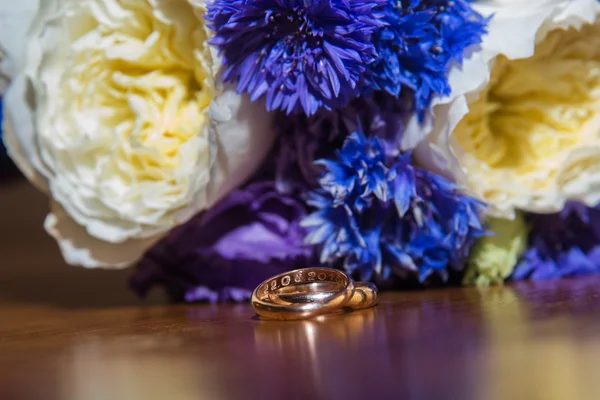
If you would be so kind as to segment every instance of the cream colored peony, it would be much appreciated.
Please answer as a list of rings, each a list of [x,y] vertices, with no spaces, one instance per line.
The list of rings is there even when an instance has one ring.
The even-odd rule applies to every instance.
[[[503,1],[478,2],[474,7],[484,15],[494,15],[481,48],[468,59],[463,69],[455,68],[451,73],[453,92],[451,96],[438,100],[434,110],[435,124],[424,131],[428,136],[416,151],[418,161],[433,169],[454,177],[493,206],[492,213],[498,216],[513,217],[516,209],[542,213],[560,210],[567,199],[577,199],[594,206],[600,199],[600,21],[596,21],[600,11],[598,0],[567,0]],[[413,123],[410,135],[416,138],[419,134]]]
[[[11,80],[5,99],[5,137],[10,154],[29,179],[52,196],[52,211],[45,223],[47,231],[57,239],[67,262],[92,267],[120,267],[129,265],[166,232],[212,204],[248,177],[259,165],[274,139],[263,105],[251,104],[228,88],[222,88],[217,78],[220,63],[207,41],[209,33],[203,20],[204,2],[198,0],[20,0],[15,8],[13,0],[0,0],[0,15],[10,20],[20,16],[18,32],[0,31],[0,44],[7,56],[0,65],[0,71]],[[26,39],[22,26],[36,13]]]

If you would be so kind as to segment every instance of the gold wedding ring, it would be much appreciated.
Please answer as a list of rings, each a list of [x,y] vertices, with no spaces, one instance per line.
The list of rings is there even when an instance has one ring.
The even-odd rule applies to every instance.
[[[259,316],[270,319],[285,320],[303,319],[344,310],[358,310],[374,306],[377,302],[377,289],[373,284],[362,282],[355,283],[351,277],[341,271],[330,268],[315,267],[292,271],[272,277],[259,285],[254,291],[252,297],[252,305]]]

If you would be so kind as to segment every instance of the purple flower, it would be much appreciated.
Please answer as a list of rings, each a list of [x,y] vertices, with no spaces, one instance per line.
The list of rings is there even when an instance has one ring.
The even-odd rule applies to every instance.
[[[220,49],[225,66],[223,77],[225,81],[237,82],[237,91],[250,93],[252,101],[265,97],[268,111],[279,109],[289,113],[300,110],[311,116],[322,106],[329,108],[343,107],[353,98],[358,96],[368,85],[365,81],[368,65],[375,61],[377,55],[371,39],[372,33],[383,25],[375,10],[385,4],[384,0],[216,0],[208,8],[207,18],[216,35],[210,41]]]
[[[571,202],[559,213],[543,215],[529,215],[528,217],[531,227],[528,249],[515,269],[511,278],[516,279],[533,279],[533,280],[600,273],[600,208],[591,208],[575,202]]]
[[[139,263],[130,284],[135,291],[143,295],[154,286],[163,286],[174,301],[184,300],[189,301],[246,300],[256,286],[269,277],[286,271],[309,266],[313,250],[303,245],[304,232],[299,223],[306,213],[306,207],[295,198],[277,193],[272,182],[258,182],[234,191],[211,209],[172,231],[166,237],[147,252]]]

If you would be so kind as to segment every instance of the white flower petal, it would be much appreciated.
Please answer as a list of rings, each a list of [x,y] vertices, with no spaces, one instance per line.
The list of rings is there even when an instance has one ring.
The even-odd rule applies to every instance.
[[[261,103],[252,104],[218,81],[221,64],[216,51],[208,43],[209,32],[202,18],[206,8],[201,0],[44,0],[40,4],[26,43],[7,65],[21,62],[20,73],[14,76],[5,98],[6,140],[9,152],[26,175],[40,187],[49,190],[56,203],[46,223],[47,230],[57,239],[68,262],[88,266],[123,266],[132,262],[151,244],[171,229],[212,205],[228,192],[246,180],[258,167],[275,139],[270,117]]]
[[[255,171],[259,166],[274,142],[275,137],[272,126],[272,119],[264,115],[265,105],[261,102],[250,102],[247,96],[236,95],[234,86],[227,85],[227,88],[222,95],[216,98],[211,105],[210,118],[215,122],[212,126],[216,140],[217,148],[215,164],[212,172],[210,185],[208,191],[208,204],[212,205],[230,191],[245,181],[248,177],[248,171]],[[248,140],[249,136],[253,140]]]
[[[106,268],[119,269],[127,267],[134,263],[159,237],[155,237],[144,239],[131,239],[119,244],[105,242],[89,235],[85,228],[74,222],[56,202],[52,202],[51,212],[46,218],[44,225],[47,232],[57,241],[63,257],[68,264],[81,266],[87,268]]]
[[[37,146],[32,105],[27,97],[28,93],[28,82],[24,74],[19,74],[12,82],[3,99],[3,117],[2,126],[3,140],[9,155],[26,177],[39,189],[45,192],[48,191],[46,177],[51,175],[40,160]]]
[[[23,71],[23,67],[25,63],[23,50],[27,47],[27,32],[35,15],[40,0],[0,0],[0,75],[4,75],[10,79],[14,78],[17,74]]]

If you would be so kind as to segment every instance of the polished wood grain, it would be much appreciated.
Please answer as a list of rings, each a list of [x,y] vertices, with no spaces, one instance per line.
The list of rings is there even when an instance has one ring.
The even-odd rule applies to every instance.
[[[375,309],[297,322],[264,321],[255,317],[250,305],[165,305],[159,293],[143,303],[128,292],[125,283],[129,272],[85,271],[64,265],[53,242],[42,231],[41,224],[45,210],[45,199],[27,186],[17,183],[1,190],[0,249],[2,253],[0,273],[0,399],[64,400],[303,399],[378,399],[575,400],[600,398],[600,277],[521,284],[483,290],[459,288],[409,292],[385,293]]]

